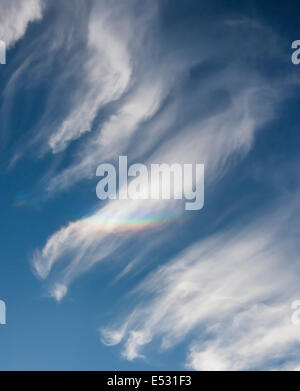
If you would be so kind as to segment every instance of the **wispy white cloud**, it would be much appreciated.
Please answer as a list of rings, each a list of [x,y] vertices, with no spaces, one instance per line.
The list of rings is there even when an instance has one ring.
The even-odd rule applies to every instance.
[[[135,235],[135,231],[131,232],[130,221],[135,221],[138,216],[154,216],[163,220],[164,216],[180,214],[182,206],[180,202],[151,201],[147,200],[111,200],[105,206],[98,209],[88,218],[74,222],[62,228],[49,238],[44,248],[40,251],[36,252],[33,263],[37,272],[42,278],[46,278],[55,264],[63,260],[69,260],[68,266],[57,274],[57,279],[60,284],[68,285],[74,278],[90,269],[95,263],[116,255],[120,247]],[[204,162],[206,166],[207,184],[212,183],[218,174],[223,172],[231,158],[235,154],[245,154],[252,145],[254,135],[259,126],[269,119],[272,113],[270,106],[272,93],[267,93],[269,101],[265,102],[266,87],[262,86],[255,89],[247,89],[232,97],[229,105],[225,110],[201,121],[196,122],[178,132],[164,143],[148,159],[147,164],[158,162],[170,163],[187,163]],[[146,111],[148,116],[155,110],[155,100],[151,97],[149,106]],[[143,110],[136,111],[132,121],[136,121],[140,114],[145,115],[144,107],[142,103]],[[262,100],[264,104],[264,113],[260,109]],[[114,135],[110,133],[111,138],[108,142],[114,139]]]
[[[299,359],[297,359],[297,353],[300,342],[299,329],[291,323],[288,302],[279,304],[275,306],[263,304],[254,304],[233,314],[229,322],[217,325],[215,329],[211,330],[211,334],[208,341],[195,343],[191,345],[186,364],[188,368],[196,370],[224,370],[271,369],[285,369],[288,362],[293,369],[299,366]]]
[[[156,149],[163,161],[168,160],[177,146],[178,152],[175,156],[180,156],[180,148],[186,156],[196,158],[216,166],[220,163],[219,158],[225,162],[232,151],[247,152],[251,147],[256,131],[274,116],[276,104],[281,96],[278,83],[274,82],[271,87],[259,73],[234,63],[209,73],[196,88],[186,89],[187,77],[196,63],[200,67],[207,61],[213,61],[214,55],[209,50],[196,57],[184,57],[177,53],[162,61],[145,60],[150,56],[141,50],[136,61],[144,62],[140,67],[142,71],[131,73],[134,81],[117,108],[105,121],[98,126],[86,141],[82,143],[68,166],[54,174],[47,183],[47,191],[51,193],[67,189],[76,182],[94,177],[96,167],[102,162],[116,159],[120,154],[127,154],[130,160],[143,159]],[[183,124],[183,118],[189,119]],[[209,110],[207,101],[211,102]],[[214,154],[217,158],[213,159]]]
[[[73,184],[77,181],[91,177],[97,163],[105,160],[109,160],[121,153],[126,147],[142,122],[144,122],[152,118],[159,108],[166,94],[166,88],[157,80],[153,80],[152,82],[144,83],[132,91],[124,101],[120,109],[107,120],[103,126],[87,144],[83,147],[78,158],[71,166],[52,178],[47,188],[49,192],[65,188]]]
[[[108,335],[120,334],[122,338],[108,340],[110,345],[124,342],[122,355],[130,360],[142,356],[142,352],[150,341],[159,341],[163,350],[172,347],[192,334],[186,366],[198,370],[220,370],[253,369],[259,367],[280,367],[287,358],[294,359],[294,353],[300,341],[299,330],[291,322],[290,304],[299,294],[297,278],[298,273],[295,228],[295,221],[300,205],[295,198],[282,200],[281,205],[286,205],[283,210],[264,214],[242,228],[240,226],[200,241],[184,251],[173,260],[146,278],[134,292],[134,296],[140,295],[138,304],[121,327],[104,329],[102,335],[104,344]],[[289,259],[288,267],[285,259]],[[197,330],[198,338],[194,338]]]
[[[135,84],[137,60],[141,54],[147,31],[151,28],[156,10],[156,2],[145,2],[142,12],[136,12],[137,0],[130,0],[126,2],[109,2],[105,0],[92,2],[92,7],[89,14],[86,50],[81,52],[83,65],[81,72],[82,86],[76,85],[76,92],[69,113],[59,126],[54,130],[46,141],[53,154],[65,149],[73,140],[77,139],[87,132],[92,130],[94,122],[101,111],[108,104],[117,101]],[[120,110],[120,115],[125,115],[128,107],[124,107],[124,112]]]
[[[234,57],[231,63],[202,78],[201,85],[197,84],[188,90],[184,85],[193,67],[212,62],[223,61],[233,49],[243,58],[245,52],[237,50],[236,45],[241,45],[245,42],[226,40],[216,53],[214,49],[214,38],[203,28],[207,35],[197,43],[191,43],[188,48],[176,46],[176,51],[168,41],[162,41],[157,38],[159,15],[159,6],[157,2],[147,2],[141,7],[136,7],[136,0],[114,3],[103,0],[92,2],[92,9],[78,2],[74,3],[74,11],[71,17],[76,19],[82,38],[74,28],[67,33],[62,28],[61,20],[50,29],[54,39],[47,33],[47,40],[54,57],[71,48],[77,48],[76,54],[65,58],[66,68],[57,76],[47,103],[47,109],[38,125],[38,130],[30,142],[35,148],[38,141],[42,146],[42,151],[59,152],[67,148],[72,141],[86,135],[80,144],[69,166],[58,169],[47,176],[47,191],[53,192],[67,188],[76,182],[94,176],[96,167],[104,160],[112,159],[122,152],[130,154],[132,158],[148,153],[172,130],[173,135],[180,129],[184,131],[182,124],[183,117],[187,117],[195,123],[198,129],[211,124],[204,122],[207,100],[212,102],[210,110],[214,110],[213,96],[224,95],[231,106],[233,100],[238,107],[240,98],[243,106],[255,101],[245,95],[274,94],[276,88],[269,88],[254,70],[250,71],[246,64],[240,66]],[[64,115],[62,119],[53,121],[53,113],[57,113],[57,99],[69,89],[70,80],[74,80],[75,85],[72,89],[72,99],[65,99]],[[252,112],[251,107],[236,109],[236,116],[243,115],[241,133],[245,134],[245,126],[249,126],[249,147],[252,135],[251,114],[247,117],[246,111]],[[265,107],[254,127],[258,127],[269,118],[274,96],[266,96],[263,100]],[[35,57],[35,75],[46,65]],[[104,120],[99,118],[107,105],[114,102]],[[19,69],[11,82],[20,78],[23,70]],[[20,157],[25,147],[22,142],[22,151],[18,151],[13,161]],[[218,26],[220,30],[228,28],[221,20]],[[266,40],[270,41],[270,32],[264,30]],[[212,140],[220,131],[216,130],[209,136]],[[45,46],[46,39],[42,39],[39,46]],[[226,115],[219,115],[220,120],[227,120]],[[222,111],[217,101],[215,110]],[[134,141],[135,137],[140,137],[138,145]],[[220,136],[220,144],[224,143],[224,138]],[[215,128],[224,126],[214,123]],[[78,40],[82,46],[78,49]],[[11,91],[11,84],[6,88]],[[230,141],[228,136],[228,143],[240,141]],[[84,26],[86,21],[87,35]],[[266,102],[270,97],[270,105]]]
[[[143,58],[143,47],[148,31],[152,27],[156,10],[156,2],[146,2],[141,12],[136,11],[137,0],[132,0],[125,2],[92,1],[88,3],[76,0],[72,3],[59,3],[52,6],[57,18],[51,20],[27,48],[22,58],[22,62],[9,79],[4,92],[5,116],[9,115],[9,109],[18,88],[26,79],[25,71],[29,68],[35,75],[35,79],[30,81],[30,87],[47,76],[56,78],[47,92],[45,109],[41,114],[29,138],[28,134],[16,152],[12,164],[16,163],[26,150],[33,149],[35,156],[38,149],[38,157],[42,157],[49,152],[56,154],[66,149],[72,141],[92,132],[93,139],[90,144],[94,146],[99,137],[99,119],[109,104],[114,106],[114,116],[134,115],[129,110],[130,98],[126,99],[124,109],[120,108],[120,102],[134,88],[132,97],[138,94],[139,87],[135,88],[140,82],[137,78],[139,57]],[[90,151],[86,147],[80,155],[87,159]],[[53,76],[54,64],[60,71]],[[63,95],[63,104],[59,103]],[[60,181],[54,179],[52,183]]]
[[[76,93],[77,97],[69,114],[64,120],[57,130],[51,134],[48,143],[53,152],[58,152],[66,148],[71,141],[80,137],[82,133],[90,131],[94,120],[100,108],[108,103],[119,99],[129,86],[132,74],[132,60],[129,45],[134,33],[132,28],[134,22],[130,7],[129,6],[124,14],[124,8],[119,4],[112,4],[108,5],[106,1],[96,2],[91,12],[88,30],[88,51],[84,54],[86,57],[83,72],[83,77],[85,81],[80,91]],[[142,34],[142,30],[138,33]]]
[[[28,0],[25,2],[21,0],[12,0],[8,1],[2,0],[0,5],[1,9],[0,18],[0,39],[5,42],[8,48],[12,46],[17,41],[23,37],[27,29],[29,23],[37,20],[41,19],[42,15],[43,7],[43,0]]]
[[[226,34],[221,48],[215,52],[215,37],[206,37],[187,51],[180,47],[176,51],[156,38],[154,28],[157,18],[156,2],[148,2],[140,15],[134,6],[134,1],[119,3],[101,1],[95,3],[91,13],[87,12],[87,40],[83,39],[85,56],[81,61],[84,72],[81,82],[77,85],[67,114],[58,125],[39,134],[38,138],[44,148],[55,154],[66,149],[73,140],[81,138],[78,150],[69,160],[69,166],[57,169],[47,182],[47,191],[54,192],[65,189],[77,182],[95,176],[96,168],[102,161],[115,161],[119,154],[128,154],[130,162],[138,159],[146,164],[157,163],[206,163],[206,186],[210,186],[236,162],[251,150],[257,133],[269,121],[275,117],[279,97],[283,95],[279,84],[274,79],[271,85],[258,70],[248,67],[248,55],[244,48],[244,41],[226,40]],[[103,341],[108,345],[123,344],[123,356],[130,360],[143,356],[144,347],[154,339],[159,339],[162,348],[168,348],[185,338],[194,330],[202,330],[202,337],[191,344],[186,365],[195,369],[252,368],[267,357],[261,351],[272,354],[276,351],[282,354],[296,341],[295,332],[288,323],[284,305],[285,301],[298,293],[292,273],[285,273],[283,266],[288,245],[286,236],[273,222],[284,217],[277,216],[241,230],[226,232],[198,242],[145,280],[138,290],[142,295],[142,302],[119,327],[102,330]],[[122,253],[124,274],[166,238],[177,226],[169,218],[180,214],[182,210],[181,202],[113,200],[101,205],[88,217],[69,223],[50,236],[42,249],[35,252],[32,263],[38,277],[47,281],[50,295],[59,302],[68,292],[71,282],[88,271],[97,263],[115,259]],[[55,89],[50,102],[51,106],[68,77],[68,72],[58,79],[59,88]],[[133,223],[149,218],[164,223],[156,227]],[[281,350],[274,342],[279,331],[287,335]],[[263,335],[267,329],[272,335],[273,351]],[[262,323],[262,329],[256,333],[247,326]],[[134,240],[135,252],[129,256],[125,251]],[[220,28],[239,28],[239,24],[223,23]],[[246,341],[251,341],[254,351],[246,351]],[[225,337],[233,342],[229,347],[220,330],[223,326]],[[279,277],[286,289],[284,295],[279,287]],[[207,67],[208,64],[222,63],[221,67]],[[203,342],[210,339],[211,343],[206,347]],[[100,118],[105,108],[109,113]],[[260,29],[259,24],[250,28]],[[250,358],[257,353],[257,359]]]

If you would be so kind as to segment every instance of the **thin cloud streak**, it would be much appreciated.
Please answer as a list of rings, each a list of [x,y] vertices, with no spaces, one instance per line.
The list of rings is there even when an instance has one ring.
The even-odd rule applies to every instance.
[[[28,27],[29,23],[40,20],[42,16],[44,1],[42,0],[26,0],[26,2],[19,0],[11,0],[7,1],[1,1],[0,26],[0,39],[4,41],[8,48],[12,47],[15,43],[23,37]]]
[[[84,86],[78,96],[77,101],[69,114],[60,126],[50,137],[48,143],[54,154],[66,148],[71,141],[78,138],[85,132],[91,131],[93,121],[101,107],[108,103],[119,99],[129,86],[132,72],[131,65],[131,55],[129,49],[129,43],[132,38],[133,32],[130,26],[135,23],[130,19],[130,13],[120,15],[123,8],[118,5],[107,7],[105,0],[96,4],[91,11],[88,32],[87,52],[83,72],[85,80]]]

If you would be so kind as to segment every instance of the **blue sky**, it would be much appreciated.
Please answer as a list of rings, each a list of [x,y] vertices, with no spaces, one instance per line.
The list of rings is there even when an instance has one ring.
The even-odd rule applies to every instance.
[[[1,195],[0,255],[0,298],[7,304],[7,325],[0,327],[0,370],[203,370],[300,369],[300,327],[291,323],[291,303],[300,298],[299,281],[299,108],[300,67],[291,63],[291,43],[299,38],[298,2],[144,0],[107,1],[1,0],[0,37],[7,45],[7,64],[0,65]],[[185,211],[182,202],[100,201],[96,195],[96,167],[102,163],[117,163],[119,155],[127,155],[130,163],[205,163],[205,205],[200,211]]]

